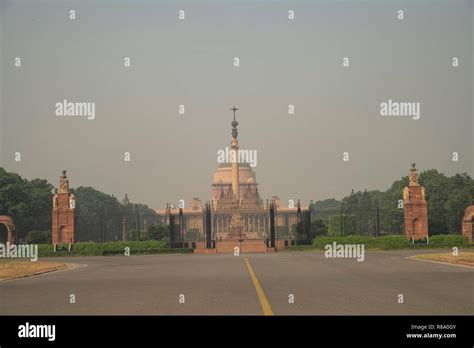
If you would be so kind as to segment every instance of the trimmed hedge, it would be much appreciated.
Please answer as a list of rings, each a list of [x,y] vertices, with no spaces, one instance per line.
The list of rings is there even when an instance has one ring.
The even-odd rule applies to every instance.
[[[470,244],[468,240],[465,236],[461,235],[436,235],[429,237],[429,245],[444,246],[448,247],[461,246],[469,246]]]
[[[364,244],[366,248],[398,249],[410,246],[410,242],[403,237],[398,235],[390,236],[372,237],[356,235],[347,236],[320,237],[313,240],[313,246],[322,249],[328,244],[332,244],[334,241],[338,244]]]
[[[184,248],[174,248],[170,249],[152,249],[134,250],[130,250],[130,254],[132,255],[155,254],[159,254],[180,253],[192,253],[194,249]],[[116,255],[124,255],[124,250],[122,249],[120,250],[104,250],[101,254],[105,256]]]
[[[302,246],[290,247],[289,250],[324,250],[325,246],[334,242],[338,244],[364,244],[367,251],[368,250],[386,250],[409,249],[422,249],[455,247],[466,247],[471,246],[467,238],[461,235],[437,235],[429,237],[429,244],[411,244],[404,236],[396,235],[376,237],[372,237],[357,235],[348,236],[318,237],[313,240],[312,246]]]
[[[42,244],[38,245],[38,249],[39,257],[72,256],[90,256],[115,255],[124,254],[126,246],[130,248],[130,254],[150,254],[173,253],[189,253],[193,251],[190,249],[169,249],[167,242],[150,240],[148,241],[123,241],[99,243],[91,242],[79,242],[74,244],[71,252],[67,252],[68,245],[57,245],[57,250],[55,253],[53,246],[49,244]]]

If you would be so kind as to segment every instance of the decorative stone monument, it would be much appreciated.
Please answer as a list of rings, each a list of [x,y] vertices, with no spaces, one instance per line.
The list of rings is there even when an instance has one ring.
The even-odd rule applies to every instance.
[[[75,199],[73,194],[69,193],[69,182],[66,175],[66,171],[63,171],[60,180],[59,193],[56,189],[53,198],[52,223],[52,245],[59,244],[74,243],[74,229],[75,207]]]
[[[242,235],[241,212],[240,206],[239,167],[239,159],[238,152],[239,148],[238,143],[238,131],[237,129],[238,123],[235,118],[235,113],[238,109],[234,106],[232,109],[234,117],[231,123],[232,127],[232,136],[231,145],[232,155],[231,159],[232,171],[232,192],[233,196],[232,205],[232,211],[230,224],[229,231],[227,237],[230,239],[240,239],[246,236]]]
[[[403,201],[404,215],[405,235],[408,240],[418,240],[425,237],[428,238],[428,219],[427,204],[425,198],[425,192],[424,187],[419,184],[419,176],[414,162],[409,173],[409,185],[403,189]]]

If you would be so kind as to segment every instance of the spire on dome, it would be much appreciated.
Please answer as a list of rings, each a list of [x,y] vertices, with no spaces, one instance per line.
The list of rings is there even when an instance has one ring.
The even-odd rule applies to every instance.
[[[233,121],[231,122],[232,130],[232,136],[235,140],[236,139],[238,134],[237,130],[238,122],[236,121],[235,114],[237,110],[240,110],[234,106],[234,107],[229,110],[233,111]]]

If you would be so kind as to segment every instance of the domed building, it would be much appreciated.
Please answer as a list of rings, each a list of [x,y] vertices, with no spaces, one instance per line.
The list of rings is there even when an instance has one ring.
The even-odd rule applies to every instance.
[[[212,192],[212,199],[214,202],[218,200],[221,194],[221,191],[229,189],[232,185],[232,170],[231,163],[221,163],[213,175]],[[256,179],[256,174],[252,169],[249,163],[239,163],[239,179],[240,183],[239,185],[240,195],[242,198],[246,190],[250,187],[254,190],[257,190],[258,186]]]
[[[260,196],[255,172],[249,163],[241,160],[239,150],[237,135],[237,127],[238,123],[235,119],[235,108],[232,124],[232,130],[231,151],[233,160],[220,164],[214,173],[211,188],[211,198],[209,202],[211,237],[213,241],[240,240],[264,240],[269,238],[270,222],[270,203],[271,201],[276,212],[275,220],[277,239],[286,240],[285,244],[289,244],[289,240],[293,239],[290,233],[292,226],[298,222],[298,208],[293,206],[284,208],[278,196],[274,196],[265,202]],[[155,210],[161,218],[162,223],[173,224],[178,230],[179,235],[173,238],[183,241],[204,241],[205,216],[203,204],[199,198],[193,198],[189,206],[180,206],[168,205],[166,209]],[[300,207],[302,211],[307,209]]]

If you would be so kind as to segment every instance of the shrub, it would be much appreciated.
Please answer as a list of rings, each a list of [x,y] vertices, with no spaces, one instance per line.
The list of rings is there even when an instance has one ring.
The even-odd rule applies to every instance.
[[[28,233],[28,242],[31,244],[42,244],[51,243],[51,232],[49,231],[40,231],[34,230],[29,232]]]
[[[167,225],[163,224],[157,224],[155,223],[150,226],[148,230],[149,232],[150,239],[156,240],[160,240],[169,239],[169,228]]]
[[[38,252],[40,257],[63,256],[97,256],[115,252],[120,251],[120,253],[124,253],[125,247],[129,247],[131,254],[146,253],[157,253],[168,249],[168,243],[161,241],[119,241],[115,242],[106,242],[102,243],[88,242],[78,242],[73,245],[71,252],[67,251],[68,244],[56,246],[58,251],[55,253],[52,245],[48,244],[42,244],[38,245]]]
[[[138,241],[146,241],[151,239],[150,234],[148,231],[142,230],[130,230],[129,235],[129,240],[132,241],[137,241],[137,237],[138,237]]]
[[[135,250],[131,250],[130,253],[131,255],[144,254],[158,254],[179,253],[192,253],[193,251],[192,249],[188,248],[174,248],[172,249],[149,249]],[[105,256],[112,255],[124,255],[124,251],[123,249],[120,249],[116,250],[104,250],[101,254]]]
[[[443,247],[465,246],[469,245],[468,239],[461,235],[438,235],[429,237],[429,244],[421,243],[413,245],[403,235],[393,235],[377,237],[372,237],[357,235],[348,236],[318,237],[313,240],[313,248],[318,249],[323,249],[328,244],[335,242],[338,244],[364,244],[367,249],[378,249],[382,250],[403,249],[425,249]]]
[[[469,241],[468,240],[465,236],[461,235],[436,235],[429,237],[429,245],[444,246],[448,247],[455,246],[465,246],[469,245]]]
[[[342,228],[343,232],[347,235],[356,233],[357,229],[357,217],[354,215],[342,214]],[[329,217],[328,231],[328,235],[339,236],[342,234],[341,227],[341,215],[333,215]]]

